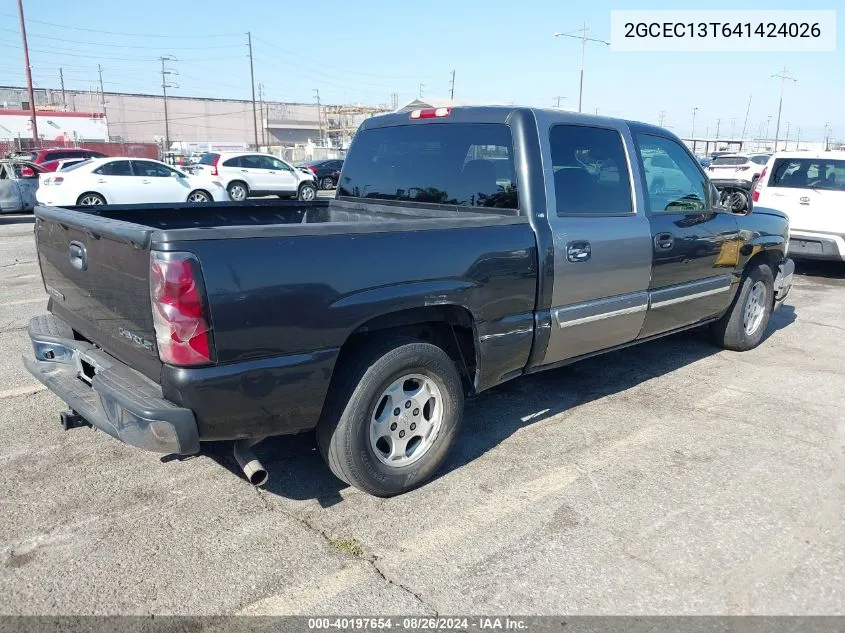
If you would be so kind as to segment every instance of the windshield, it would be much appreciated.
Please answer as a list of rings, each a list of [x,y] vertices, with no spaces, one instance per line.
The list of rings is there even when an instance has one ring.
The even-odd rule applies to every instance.
[[[337,195],[386,200],[397,200],[450,205],[518,209],[518,199],[510,128],[502,124],[427,123],[423,124],[370,129],[358,133],[345,163],[342,181]]]
[[[840,191],[845,191],[845,160],[809,158],[782,158],[775,161],[772,177],[768,186],[788,188],[810,188]]]

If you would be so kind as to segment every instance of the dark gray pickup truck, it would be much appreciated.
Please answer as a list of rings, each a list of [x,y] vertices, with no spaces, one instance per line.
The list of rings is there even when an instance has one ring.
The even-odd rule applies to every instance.
[[[696,160],[678,138],[663,129],[639,123],[546,110],[508,107],[470,107],[402,112],[368,119],[357,133],[344,165],[335,199],[310,203],[278,201],[194,206],[139,205],[87,208],[36,208],[35,237],[51,314],[35,317],[28,327],[36,357],[23,359],[30,372],[68,403],[64,426],[92,425],[137,448],[190,455],[210,440],[235,440],[235,454],[253,484],[266,481],[266,474],[249,447],[263,438],[313,429],[328,465],[339,478],[372,494],[390,496],[413,488],[433,475],[457,436],[465,397],[513,378],[689,328],[708,325],[716,345],[739,351],[755,347],[792,284],[793,264],[785,255],[789,234],[786,216],[761,208],[740,216],[718,206],[717,194]]]

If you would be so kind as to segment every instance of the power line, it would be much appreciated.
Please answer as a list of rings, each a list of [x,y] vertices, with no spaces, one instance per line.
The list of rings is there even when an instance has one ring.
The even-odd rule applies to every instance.
[[[87,47],[106,47],[136,49],[149,49],[158,50],[162,46],[151,46],[127,44],[115,44],[104,42],[93,42],[60,38],[49,35],[37,34],[29,34],[29,38],[35,38],[68,43],[81,44]],[[167,44],[168,49],[187,50],[205,50],[231,48],[240,47],[236,44],[216,45],[195,47],[173,46]],[[13,29],[0,28],[0,31],[15,33]]]
[[[183,34],[173,35],[157,33],[155,34],[146,34],[123,32],[108,31],[99,29],[71,26],[64,24],[60,24],[39,20],[29,20],[30,22],[40,24],[51,26],[63,29],[73,30],[103,34],[137,37],[152,37],[182,39],[187,38],[201,38],[205,39],[212,38],[241,36],[239,34],[234,33],[197,35],[195,34]],[[16,17],[6,13],[0,13],[0,16],[11,17]]]

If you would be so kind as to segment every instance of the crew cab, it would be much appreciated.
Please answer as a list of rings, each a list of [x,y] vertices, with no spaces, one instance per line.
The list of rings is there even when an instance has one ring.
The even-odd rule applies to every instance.
[[[784,214],[761,208],[739,215],[718,206],[716,193],[695,157],[674,134],[652,125],[561,111],[511,107],[455,107],[399,112],[366,119],[354,137],[333,200],[243,202],[238,204],[102,206],[93,209],[37,207],[35,233],[49,310],[28,325],[35,356],[23,359],[28,370],[71,407],[62,417],[66,427],[87,423],[139,448],[174,454],[197,454],[207,440],[234,440],[235,456],[252,483],[264,483],[267,474],[249,447],[265,437],[316,429],[317,443],[331,470],[342,480],[374,495],[394,496],[421,484],[434,474],[458,435],[465,398],[514,378],[690,328],[707,326],[717,346],[744,351],[759,345],[771,314],[785,299],[792,283],[793,263],[785,256],[789,231]]]

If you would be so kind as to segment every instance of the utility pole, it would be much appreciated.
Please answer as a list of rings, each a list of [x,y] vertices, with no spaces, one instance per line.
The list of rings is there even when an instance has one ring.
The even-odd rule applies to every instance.
[[[801,129],[799,126],[797,129],[796,149],[797,152],[800,148],[800,139]]]
[[[825,151],[829,151],[829,136],[832,129],[829,122],[826,122],[824,126],[824,141]]]
[[[555,107],[559,110],[560,106],[561,99],[565,99],[567,97],[563,96],[557,96],[555,97],[556,103]]]
[[[744,142],[747,127],[748,117],[750,112],[750,108],[753,94],[749,96],[748,104],[742,131],[741,142]]]
[[[788,148],[789,134],[790,128],[790,124],[791,123],[787,122],[786,137],[784,146],[784,150],[785,152]]]
[[[28,47],[22,0],[18,0],[18,7],[21,33],[24,56],[28,95],[30,104],[30,117],[33,141],[37,144],[39,141],[36,118],[36,110]]]
[[[718,144],[719,137],[720,133],[720,125],[721,119],[717,118],[716,127],[716,135],[715,133],[717,144]]]
[[[253,57],[251,38],[251,32],[247,32],[248,40],[248,45],[250,68],[250,72],[252,96],[253,122],[254,126],[254,137],[256,148],[258,147],[258,132],[256,116],[256,107],[255,84],[254,78]]]
[[[170,140],[169,121],[167,105],[167,87],[177,87],[177,85],[167,80],[167,75],[178,74],[175,72],[166,68],[166,61],[175,61],[175,58],[171,56],[163,56],[159,58],[161,62],[162,87],[163,93],[163,103],[165,127],[165,143],[164,154],[165,162],[167,162],[167,154],[170,150]]]
[[[451,72],[450,98],[452,100],[454,100],[454,96],[455,76],[455,72],[454,68]]]
[[[260,119],[262,123],[261,136],[262,146],[266,146],[265,129],[266,131],[265,118],[265,113],[263,95],[263,84],[259,82],[258,86],[259,94],[259,107]]]
[[[695,133],[695,122],[696,114],[699,109],[698,107],[693,107],[692,114],[692,124],[691,137],[694,139]],[[694,144],[694,140],[693,141]]]
[[[106,110],[104,92],[102,74],[102,66],[98,63],[99,82],[100,86],[101,106],[103,114],[104,119],[106,124],[107,138],[110,142],[110,132],[107,114]],[[63,96],[64,94],[64,88],[63,90]],[[63,87],[63,81],[62,84]]]
[[[658,112],[658,125],[663,128],[666,115],[666,110],[662,110]]]
[[[586,44],[588,41],[600,43],[610,46],[610,42],[595,38],[588,38],[589,28],[585,22],[580,30],[581,35],[562,33],[555,33],[553,37],[567,37],[581,40],[581,64],[580,71],[579,94],[579,100],[578,113],[582,112],[583,98],[584,64]]]
[[[317,107],[319,134],[321,145],[323,144],[323,130],[321,108],[319,89],[315,88],[313,91],[315,96],[315,100]]]
[[[765,142],[768,143],[770,124],[770,120],[771,122],[772,115],[768,115],[767,119],[766,128]]]
[[[65,88],[63,76],[63,70],[60,66],[59,71],[60,84],[62,95],[63,109],[67,112],[67,105]]]
[[[422,83],[420,83],[419,86],[419,95],[418,97],[421,101],[423,97],[424,88],[426,86]]]
[[[732,117],[731,120],[731,140],[734,140],[735,136],[735,126],[737,121],[737,117]]]
[[[797,80],[787,74],[787,70],[785,66],[780,73],[771,75],[772,78],[781,78],[781,85],[779,103],[776,127],[776,130],[774,146],[774,151],[777,151],[777,147],[779,138],[779,129],[781,116],[784,86],[786,79],[797,83]]]

